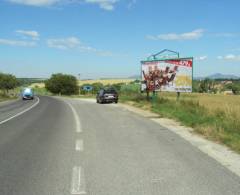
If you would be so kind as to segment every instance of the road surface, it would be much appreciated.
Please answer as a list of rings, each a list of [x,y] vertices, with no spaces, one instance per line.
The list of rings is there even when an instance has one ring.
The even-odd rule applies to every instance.
[[[240,178],[211,158],[172,132],[147,118],[134,114],[115,104],[107,104],[101,105],[90,101],[64,98],[40,97],[32,101],[23,101],[19,100],[0,104],[0,195],[68,195],[75,194],[98,195],[147,195],[178,194],[191,195],[195,194],[204,195],[210,194],[215,195],[228,195],[240,193]]]

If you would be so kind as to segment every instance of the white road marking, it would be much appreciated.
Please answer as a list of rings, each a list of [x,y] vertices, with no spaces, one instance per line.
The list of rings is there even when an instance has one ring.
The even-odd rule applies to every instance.
[[[79,195],[84,194],[86,194],[85,185],[84,171],[81,167],[77,166],[73,168],[72,177],[72,183],[71,190],[71,194]]]
[[[13,119],[21,115],[30,110],[39,104],[40,100],[37,96],[36,99],[37,97],[37,103],[36,101],[33,105],[26,109],[20,112],[15,115],[8,118],[0,122],[0,125],[5,123],[11,120],[12,119]]]
[[[76,140],[76,151],[83,151],[84,150],[83,145],[83,140]]]
[[[69,106],[71,109],[73,113],[76,125],[76,131],[77,133],[81,133],[82,131],[81,125],[78,114],[77,113],[73,106],[68,102],[66,102]]]

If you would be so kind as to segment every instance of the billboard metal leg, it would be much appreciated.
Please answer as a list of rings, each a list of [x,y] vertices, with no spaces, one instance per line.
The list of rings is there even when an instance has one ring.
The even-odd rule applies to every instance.
[[[149,101],[149,91],[148,90],[146,91],[147,95],[147,101]]]
[[[180,92],[177,92],[177,101],[179,101],[180,97]]]

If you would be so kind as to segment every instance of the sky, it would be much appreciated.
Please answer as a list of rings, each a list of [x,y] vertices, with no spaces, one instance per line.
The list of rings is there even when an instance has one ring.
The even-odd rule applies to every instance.
[[[181,57],[194,57],[194,77],[210,75],[216,73],[240,75],[240,10],[240,0],[146,0],[0,0],[0,72],[13,74],[19,77],[49,78],[53,73],[65,73],[77,76],[80,74],[80,79],[111,78],[122,78],[140,74],[140,61],[164,49],[168,49],[179,52]]]

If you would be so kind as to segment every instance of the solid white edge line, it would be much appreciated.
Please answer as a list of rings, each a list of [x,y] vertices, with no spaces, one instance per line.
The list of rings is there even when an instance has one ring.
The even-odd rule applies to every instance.
[[[76,125],[76,132],[78,133],[82,132],[81,125],[78,114],[77,113],[73,106],[68,102],[66,102],[69,106],[71,109],[73,113]]]
[[[30,110],[39,104],[40,100],[37,96],[36,99],[37,97],[37,102],[33,104],[33,105],[26,109],[20,112],[15,115],[11,116],[11,117],[4,120],[0,122],[0,125],[5,123],[11,120],[12,119],[13,119],[21,115]]]
[[[75,146],[76,151],[83,151],[83,140],[79,139],[80,140],[76,140],[76,148]]]
[[[85,188],[85,184],[84,171],[80,166],[75,166],[73,169],[72,175],[72,179],[71,194],[77,195],[86,194]]]

